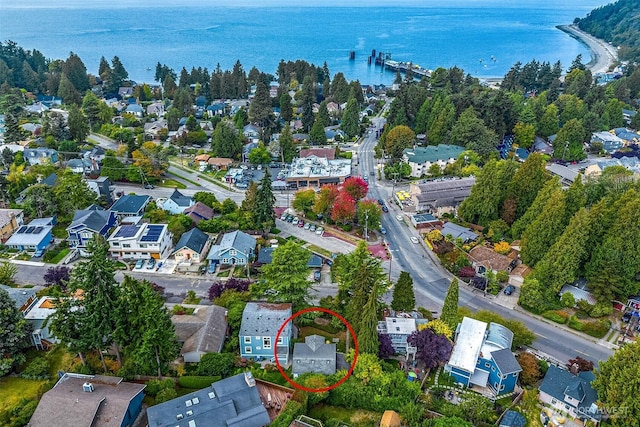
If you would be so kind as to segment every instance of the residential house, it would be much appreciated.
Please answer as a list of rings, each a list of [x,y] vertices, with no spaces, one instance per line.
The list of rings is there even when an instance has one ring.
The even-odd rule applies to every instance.
[[[62,98],[49,95],[38,94],[36,98],[38,102],[42,103],[42,104],[51,109],[52,107],[57,106],[61,106],[63,101]]]
[[[67,228],[68,238],[69,245],[71,249],[77,249],[82,257],[90,255],[86,250],[88,242],[98,235],[106,239],[108,238],[110,230],[117,225],[117,218],[114,212],[110,210],[106,210],[96,205],[92,205],[85,210],[77,210],[74,215],[72,222]]]
[[[325,338],[319,335],[313,335],[305,337],[305,343],[294,343],[292,373],[294,378],[305,373],[319,373],[327,375],[333,375],[336,371],[336,343],[327,343]]]
[[[163,427],[167,426],[186,427],[206,426],[211,427],[262,427],[270,424],[271,420],[258,389],[258,383],[253,377],[251,372],[246,372],[212,383],[210,387],[190,393],[169,401],[152,406],[147,409],[148,427]]]
[[[539,137],[535,137],[534,142],[531,148],[531,151],[549,155],[553,155],[553,147],[546,141],[543,138]]]
[[[53,297],[43,296],[25,312],[24,317],[32,326],[32,331],[30,336],[31,344],[38,350],[47,350],[55,344],[60,342],[49,329],[49,324],[48,320],[56,311],[56,306],[59,300]]]
[[[153,258],[157,260],[165,258],[169,256],[172,246],[172,235],[168,230],[166,224],[146,224],[126,225],[119,225],[108,239],[110,253],[114,258],[121,259],[144,259]]]
[[[10,236],[24,223],[24,217],[22,209],[0,209],[0,242],[5,243]]]
[[[640,142],[640,134],[629,129],[622,127],[624,128],[617,128],[613,129],[615,135],[622,139],[625,145],[636,144]]]
[[[254,256],[256,244],[256,239],[248,234],[241,231],[235,231],[233,232],[224,234],[217,244],[212,245],[207,258],[213,264],[236,265],[246,265]]]
[[[74,159],[70,159],[67,163],[67,168],[71,169],[71,171],[75,173],[88,175],[95,174],[99,173],[99,167],[96,161],[90,159],[82,158],[78,158]]]
[[[576,178],[579,174],[579,172],[566,166],[562,165],[558,163],[547,163],[545,169],[552,174],[560,177],[561,183],[565,186],[570,186],[574,182]]]
[[[165,110],[164,105],[162,101],[156,101],[147,106],[146,113],[149,115],[155,115],[159,117],[160,117],[164,116],[165,112]]]
[[[470,229],[451,222],[446,222],[442,227],[441,232],[444,237],[450,236],[454,240],[460,238],[465,243],[472,241],[475,241],[479,236]]]
[[[24,107],[25,111],[30,114],[35,114],[40,116],[44,113],[50,110],[48,109],[51,109],[41,102],[37,102],[35,103]]]
[[[138,104],[136,103],[132,103],[134,104],[129,104],[125,110],[126,113],[132,114],[138,118],[142,118],[144,113],[144,109]]]
[[[499,271],[509,271],[516,265],[512,263],[514,260],[505,255],[500,254],[491,248],[486,246],[475,246],[469,253],[469,257],[473,266],[478,273],[483,273],[489,269],[495,273]]]
[[[227,107],[225,103],[221,102],[218,102],[207,106],[206,110],[209,114],[209,116],[215,115],[218,116],[224,116],[225,111]]]
[[[143,216],[146,207],[151,200],[151,197],[146,195],[124,195],[117,200],[111,207],[111,210],[115,212],[119,220],[125,217],[138,216]]]
[[[42,129],[42,125],[38,123],[25,123],[19,126],[24,131],[30,133],[32,136],[37,137],[41,135]]]
[[[45,392],[27,426],[32,427],[61,427],[76,426],[109,427],[114,426],[121,427],[132,426],[142,409],[143,391],[146,385],[126,382],[121,377],[64,373],[51,390]]]
[[[104,176],[100,176],[95,179],[86,179],[87,184],[91,190],[95,192],[101,202],[108,206],[113,202],[112,187],[112,183],[109,178]]]
[[[440,165],[441,170],[445,168],[447,164],[454,163],[460,155],[466,148],[456,145],[438,144],[440,145],[432,145],[424,147],[414,147],[403,150],[403,160],[411,166],[411,176],[415,178],[419,178],[425,175],[429,175],[429,168],[434,164]]]
[[[299,159],[305,159],[314,156],[317,158],[323,158],[329,160],[335,160],[335,149],[331,148],[311,148],[307,149],[301,149],[299,155]]]
[[[172,214],[181,214],[185,209],[191,207],[196,203],[192,197],[186,196],[181,193],[175,188],[171,195],[162,203],[158,203],[163,210],[168,212]]]
[[[206,259],[206,254],[209,248],[210,238],[208,235],[197,228],[193,228],[187,232],[183,233],[180,239],[174,249],[173,255],[178,263],[179,264],[187,263],[185,264],[200,263]]]
[[[144,133],[155,139],[157,139],[161,130],[168,129],[167,121],[163,119],[158,119],[158,120],[144,124]]]
[[[587,280],[583,278],[575,280],[573,283],[566,283],[560,290],[559,294],[560,298],[563,294],[568,293],[572,294],[576,303],[581,300],[583,300],[593,305],[597,304],[597,299],[595,295],[590,291],[587,285]]]
[[[456,179],[436,180],[410,184],[409,192],[412,203],[411,205],[415,211],[432,213],[436,216],[440,216],[446,213],[454,213],[459,205],[470,195],[471,190],[475,183],[475,177],[465,177],[467,178]]]
[[[273,251],[277,248],[273,247],[264,247],[260,249],[256,262],[262,265],[268,264],[272,263]],[[323,259],[319,255],[312,253],[307,265],[308,268],[321,268],[323,264]]]
[[[211,157],[207,160],[206,164],[210,166],[212,169],[217,170],[226,170],[232,165],[234,161],[233,160],[228,158]]]
[[[8,293],[10,298],[14,301],[15,306],[20,312],[24,316],[37,300],[36,292],[31,288],[15,288],[0,284],[0,290],[3,290]]]
[[[250,142],[242,146],[242,162],[246,163],[249,162],[249,155],[252,150],[258,147],[259,143],[257,141],[255,142]]]
[[[292,304],[286,303],[248,302],[244,309],[239,334],[239,340],[241,357],[258,361],[265,360],[275,362],[277,351],[278,363],[285,365],[289,362],[290,344],[293,328],[290,319],[292,312]],[[283,325],[285,326],[278,338],[278,332]]]
[[[248,124],[243,127],[243,133],[244,137],[248,140],[246,141],[256,143],[258,142],[260,138],[261,130],[258,126],[252,124]]]
[[[42,184],[47,186],[53,188],[56,182],[58,177],[55,173],[52,173],[43,179],[42,176],[38,176],[37,181],[38,184]],[[16,203],[20,204],[23,202],[30,187],[28,187],[21,191],[16,199]]]
[[[123,99],[133,96],[134,92],[134,88],[132,87],[120,87],[118,90],[118,95]]]
[[[214,218],[214,211],[212,208],[201,202],[197,202],[189,208],[185,209],[183,213],[191,218],[193,222],[197,225],[201,220],[208,220]]]
[[[38,164],[47,164],[49,163],[54,164],[58,162],[58,153],[56,150],[47,148],[25,148],[23,153],[25,159],[29,164],[31,166]]]
[[[418,316],[411,313],[399,313],[391,313],[382,320],[378,322],[377,329],[378,333],[388,335],[390,339],[395,352],[401,354],[405,354],[408,359],[416,354],[417,348],[409,344],[407,340],[410,335],[417,330],[417,325],[428,322],[424,319],[418,318]]]
[[[601,412],[597,406],[598,396],[596,391],[592,388],[591,383],[595,378],[593,372],[587,372],[573,373],[557,367],[554,365],[550,365],[544,378],[539,388],[539,399],[543,404],[550,405],[553,409],[557,410],[583,422],[590,421],[597,424],[601,418]]]
[[[437,226],[442,226],[442,221],[436,218],[432,214],[426,213],[422,213],[420,214],[415,214],[410,217],[411,223],[418,229],[426,228],[433,229]]]
[[[186,363],[195,363],[199,362],[202,356],[207,353],[219,353],[222,349],[227,332],[228,327],[227,320],[227,309],[213,305],[212,306],[200,307],[196,309],[193,315],[173,315],[172,318],[178,340],[182,345],[180,353]]]
[[[628,125],[630,124],[633,119],[637,114],[637,112],[633,110],[623,109],[622,112],[623,114],[623,118]]]
[[[52,234],[52,230],[56,220],[52,217],[47,218],[34,219],[27,225],[21,225],[6,242],[6,246],[23,251],[28,251],[43,252],[49,245],[53,239]]]
[[[200,166],[206,166],[208,161],[211,157],[209,154],[204,153],[196,156],[195,155],[194,161]]]
[[[443,369],[452,376],[456,382],[468,387],[477,386],[481,388],[487,388],[494,398],[514,391],[521,368],[511,350],[513,334],[510,330],[499,324],[493,322],[488,324],[465,316],[457,328],[455,344],[450,359]]]
[[[624,141],[619,137],[612,133],[604,131],[599,132],[595,132],[592,134],[590,143],[598,142],[602,144],[604,151],[610,154],[621,149],[624,145]]]

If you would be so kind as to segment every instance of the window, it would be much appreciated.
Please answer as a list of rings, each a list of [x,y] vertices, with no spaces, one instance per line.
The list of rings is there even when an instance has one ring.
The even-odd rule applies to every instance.
[[[232,249],[229,251],[229,255],[231,256],[235,256],[237,253],[238,252],[234,249]]]
[[[505,375],[502,375],[502,379],[506,379],[507,377],[506,373]]]
[[[271,337],[264,337],[263,340],[263,348],[266,349],[271,349]]]
[[[245,346],[244,351],[244,353],[249,354],[253,353],[252,352],[252,348],[249,346]]]
[[[251,342],[251,337],[249,336],[245,336],[244,339],[244,343],[246,344],[250,344]]]
[[[491,367],[492,372],[495,372],[495,368],[496,367],[492,366]]]
[[[552,404],[556,404],[557,402],[557,400],[556,399],[552,399]]]
[[[113,242],[112,245],[118,247],[116,246],[120,246],[121,245],[117,242]]]
[[[227,258],[223,258],[221,261],[222,264],[229,264],[229,259]]]
[[[494,389],[498,389],[498,383],[496,382],[494,382]]]
[[[490,363],[489,362],[485,362],[485,367],[489,368],[490,367]]]
[[[504,384],[500,386],[500,391],[504,390],[505,386]]]
[[[278,346],[279,345],[283,344],[283,337],[281,336],[279,336],[277,342]]]
[[[132,246],[129,244],[123,244],[122,247],[126,248],[130,248]]]

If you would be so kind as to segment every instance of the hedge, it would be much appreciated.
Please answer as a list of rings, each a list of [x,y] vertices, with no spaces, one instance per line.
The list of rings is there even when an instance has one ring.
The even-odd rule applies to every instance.
[[[286,404],[284,409],[278,416],[269,426],[276,427],[286,427],[290,426],[293,421],[299,416],[305,413],[303,405],[299,402],[293,400],[289,400]]]
[[[214,382],[218,381],[222,378],[219,376],[183,376],[178,379],[178,383],[181,387],[185,388],[196,389],[200,389],[205,388],[209,386]]]
[[[565,313],[561,311],[547,311],[543,313],[542,314],[543,319],[544,318],[560,324],[565,324],[567,321],[569,316]]]

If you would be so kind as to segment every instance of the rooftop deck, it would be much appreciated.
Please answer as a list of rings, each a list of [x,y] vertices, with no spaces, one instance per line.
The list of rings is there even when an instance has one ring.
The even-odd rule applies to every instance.
[[[266,409],[271,421],[275,420],[292,396],[295,390],[291,388],[286,387],[256,379],[256,387],[263,405]]]

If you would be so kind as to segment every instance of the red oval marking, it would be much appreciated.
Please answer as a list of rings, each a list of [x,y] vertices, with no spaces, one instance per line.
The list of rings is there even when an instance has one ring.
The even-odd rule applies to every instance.
[[[321,312],[326,313],[338,318],[347,328],[353,340],[355,353],[354,358],[346,375],[334,384],[326,387],[315,389],[303,386],[292,380],[286,373],[284,369],[279,362],[276,344],[275,361],[278,369],[287,382],[297,389],[315,393],[325,392],[333,389],[345,382],[352,373],[357,362],[359,351],[357,337],[350,323],[341,315],[331,310],[320,307],[309,307],[295,313],[284,322],[279,329],[276,336],[276,342],[277,344],[279,338],[287,324],[302,314],[309,312]]]

